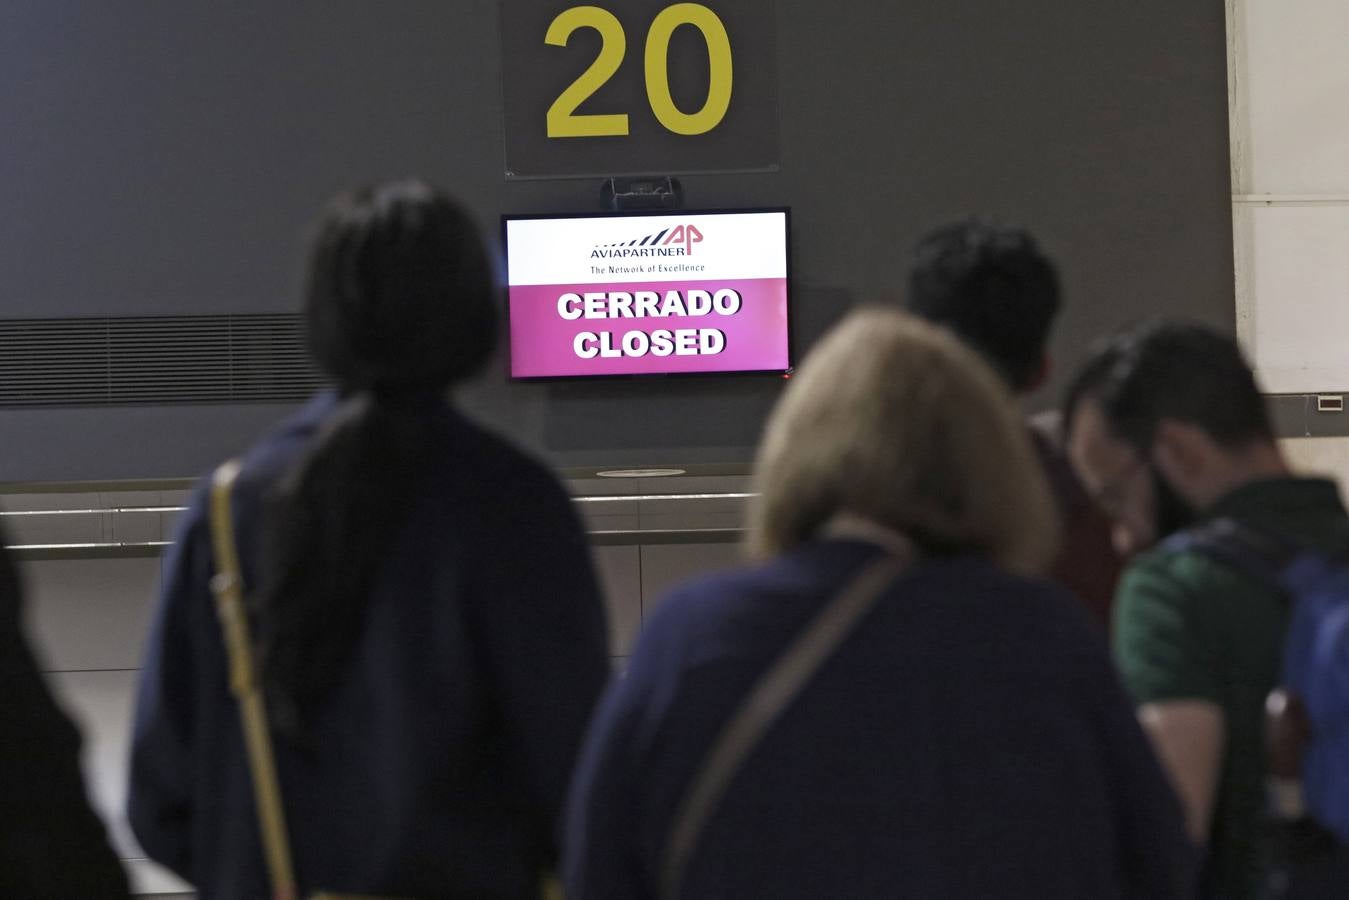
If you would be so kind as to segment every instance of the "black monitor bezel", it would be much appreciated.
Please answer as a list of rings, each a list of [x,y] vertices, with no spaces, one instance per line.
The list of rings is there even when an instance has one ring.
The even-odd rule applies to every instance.
[[[766,206],[762,207],[732,207],[677,209],[661,208],[645,210],[596,211],[585,212],[502,214],[500,218],[501,252],[501,271],[503,284],[505,349],[503,354],[507,379],[512,382],[531,383],[573,383],[641,380],[785,377],[792,374],[796,360],[793,309],[792,245],[791,208],[787,206]],[[506,227],[510,221],[621,218],[640,218],[653,216],[743,214],[748,213],[783,213],[785,220],[785,243],[787,323],[787,364],[785,368],[694,372],[630,373],[599,373],[591,375],[561,375],[517,376],[513,374],[510,322],[509,246]]]

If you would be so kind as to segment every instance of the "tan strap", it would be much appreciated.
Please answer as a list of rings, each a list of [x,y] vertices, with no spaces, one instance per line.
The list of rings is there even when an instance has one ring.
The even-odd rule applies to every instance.
[[[229,682],[239,706],[264,851],[275,900],[294,900],[296,893],[294,871],[263,695],[255,667],[244,600],[244,587],[233,527],[231,493],[240,469],[238,460],[230,460],[216,469],[212,478],[210,509],[210,528],[216,564],[211,586],[229,658]]]
[[[736,772],[769,728],[821,666],[828,659],[904,568],[906,560],[889,555],[868,566],[842,589],[756,682],[747,696],[723,728],[692,781],[674,817],[662,864],[658,896],[663,900],[678,900],[684,869],[708,818],[715,810]]]

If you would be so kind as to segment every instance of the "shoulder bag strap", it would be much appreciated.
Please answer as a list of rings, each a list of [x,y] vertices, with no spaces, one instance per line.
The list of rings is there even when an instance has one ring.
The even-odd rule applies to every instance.
[[[243,595],[243,584],[232,520],[231,491],[240,469],[238,460],[230,460],[215,470],[212,479],[210,507],[210,525],[216,569],[211,585],[229,659],[229,678],[231,689],[238,703],[266,861],[275,900],[293,900],[296,895],[294,872],[263,695],[255,668]]]
[[[843,588],[789,646],[756,683],[720,733],[691,783],[674,817],[662,862],[658,896],[663,900],[678,900],[684,869],[705,824],[743,762],[769,728],[904,568],[905,560],[889,555],[871,564]]]

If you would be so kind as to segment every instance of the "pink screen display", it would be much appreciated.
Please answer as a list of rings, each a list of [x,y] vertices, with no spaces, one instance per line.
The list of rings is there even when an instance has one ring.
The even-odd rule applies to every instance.
[[[701,213],[545,219],[507,219],[511,377],[529,378],[684,373],[784,371],[789,367],[786,212],[777,211],[733,213]]]

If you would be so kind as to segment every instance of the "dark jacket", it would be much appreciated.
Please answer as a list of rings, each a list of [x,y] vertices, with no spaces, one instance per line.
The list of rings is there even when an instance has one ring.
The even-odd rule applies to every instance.
[[[436,461],[421,483],[377,580],[364,627],[346,671],[316,711],[307,747],[277,741],[277,761],[298,877],[302,889],[433,897],[520,898],[535,896],[539,872],[555,860],[557,818],[586,720],[608,674],[605,621],[585,537],[560,485],[544,468],[441,403],[424,410]],[[214,571],[203,489],[197,492],[167,560],[162,596],[148,646],[135,723],[128,816],[145,851],[196,885],[203,897],[249,898],[268,894],[236,704],[227,689],[225,654],[207,582]],[[258,583],[260,498],[304,451],[335,405],[325,394],[249,451],[235,494],[236,529],[246,584]]]
[[[109,845],[104,825],[90,807],[79,765],[80,737],[78,731],[55,704],[22,633],[20,583],[9,555],[0,549],[0,689],[3,693],[3,713],[0,717],[0,898],[118,898],[127,896],[126,875]]]
[[[705,827],[682,879],[686,898],[958,898],[1048,900],[1177,900],[1188,896],[1192,860],[1179,809],[1113,672],[1102,636],[1056,587],[1007,575],[981,559],[965,557],[920,562],[891,587],[753,750]],[[610,687],[588,735],[569,807],[566,873],[569,900],[653,897],[672,817],[711,743],[756,680],[823,604],[882,551],[869,543],[835,540],[808,544],[762,566],[695,582],[670,596],[647,627],[624,678]]]

